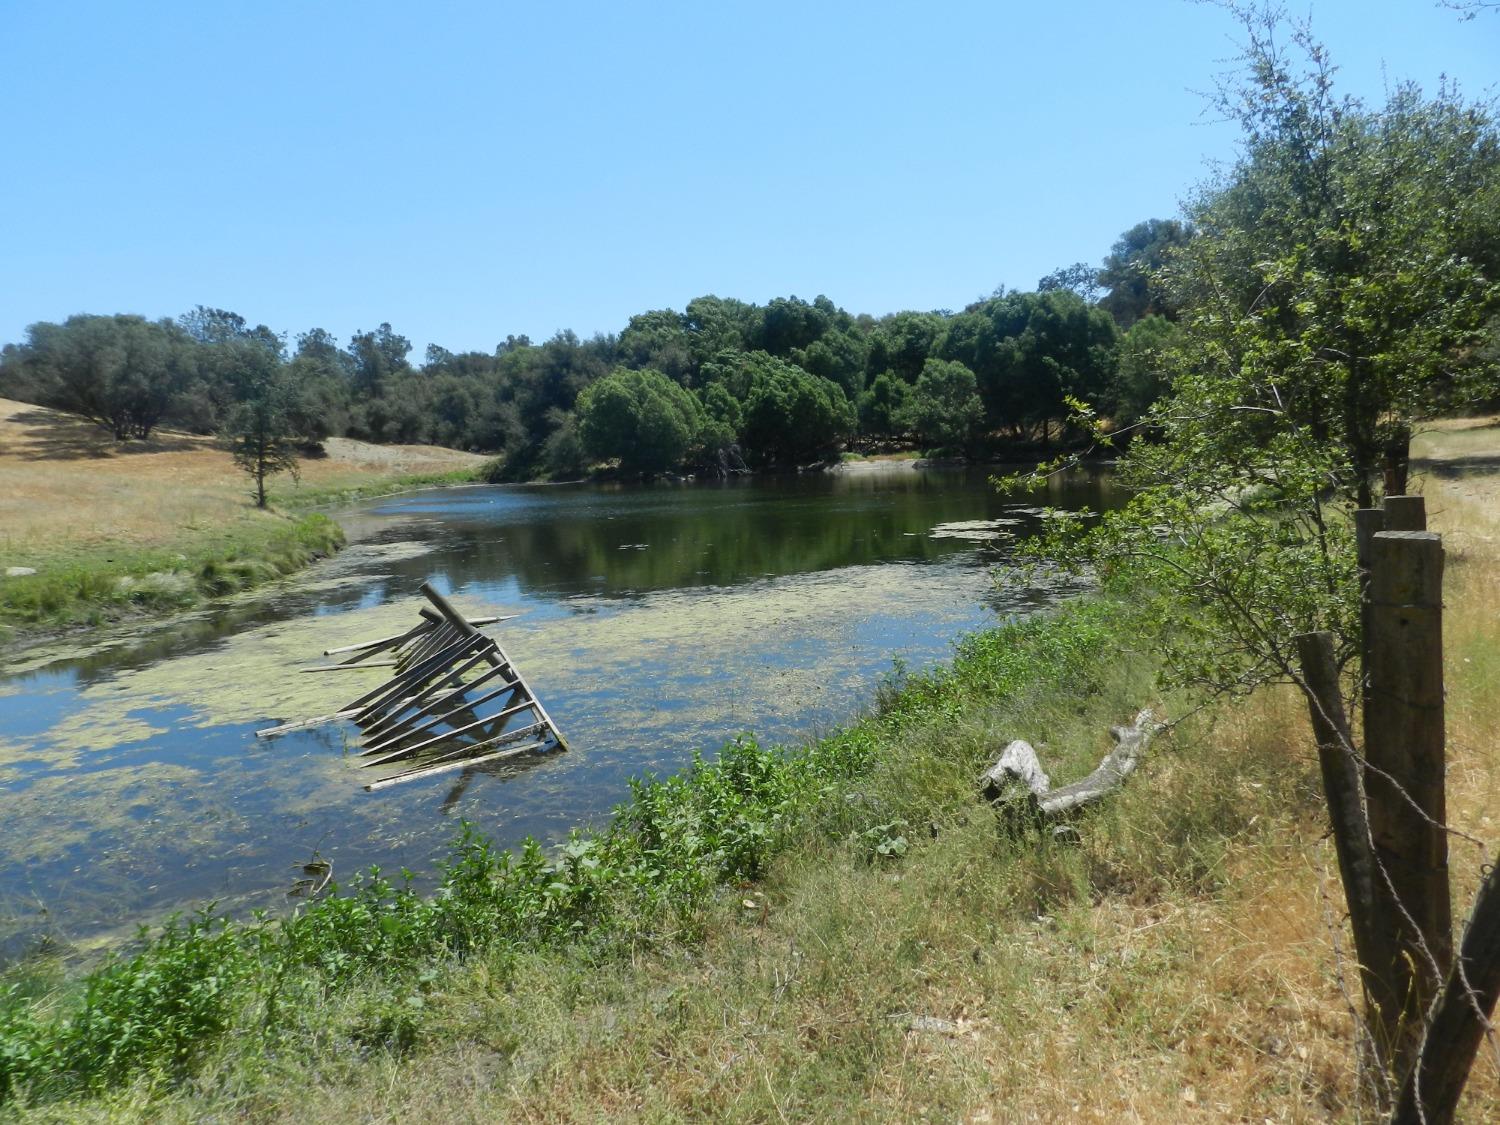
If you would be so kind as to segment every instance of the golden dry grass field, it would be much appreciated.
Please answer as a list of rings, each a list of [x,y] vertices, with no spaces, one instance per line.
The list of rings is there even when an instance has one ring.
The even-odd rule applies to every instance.
[[[0,637],[46,634],[79,623],[163,615],[289,572],[334,549],[343,541],[342,531],[324,516],[296,512],[316,504],[435,483],[469,480],[485,458],[453,450],[422,446],[380,446],[338,437],[325,443],[325,455],[303,459],[299,481],[284,473],[269,481],[270,509],[258,510],[251,501],[250,479],[212,438],[163,430],[149,441],[115,442],[106,431],[71,415],[0,398]]]
[[[240,521],[278,518],[255,512],[249,494],[249,480],[212,438],[161,430],[150,441],[118,443],[103,429],[68,414],[0,398],[0,565],[33,565],[71,549],[109,547],[175,548],[190,539]],[[327,456],[302,462],[302,489],[318,494],[373,485],[397,476],[439,474],[477,467],[484,457],[430,446],[380,446],[336,437],[326,443]],[[299,491],[290,479],[278,476],[270,482],[276,501],[295,501]]]

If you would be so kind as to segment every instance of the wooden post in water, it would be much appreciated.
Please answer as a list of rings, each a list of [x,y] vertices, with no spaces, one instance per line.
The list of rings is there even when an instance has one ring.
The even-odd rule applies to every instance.
[[[1372,536],[1367,649],[1369,661],[1364,707],[1368,817],[1376,865],[1376,894],[1382,901],[1379,916],[1395,933],[1394,958],[1369,968],[1388,983],[1400,1006],[1379,1019],[1396,1072],[1403,1073],[1414,1058],[1424,1014],[1446,975],[1451,960],[1452,930],[1447,860],[1441,606],[1443,555],[1441,536],[1423,531],[1383,531]]]

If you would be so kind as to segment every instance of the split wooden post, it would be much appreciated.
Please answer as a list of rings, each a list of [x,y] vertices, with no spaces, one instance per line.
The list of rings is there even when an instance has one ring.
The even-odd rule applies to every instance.
[[[1396,1072],[1403,1073],[1414,1057],[1424,1015],[1449,968],[1452,947],[1451,912],[1447,858],[1441,608],[1443,557],[1441,536],[1423,531],[1383,531],[1372,537],[1369,597],[1368,680],[1364,701],[1367,801],[1381,918],[1395,931],[1394,958],[1369,968],[1388,983],[1400,1006],[1381,1013],[1380,1021]]]
[[[1446,1125],[1451,1121],[1477,1051],[1500,996],[1500,855],[1480,886],[1465,932],[1460,952],[1426,1030],[1418,1062],[1407,1072],[1391,1125]]]
[[[1417,495],[1387,495],[1383,500],[1384,526],[1382,530],[1391,531],[1423,531],[1427,529],[1424,497]]]

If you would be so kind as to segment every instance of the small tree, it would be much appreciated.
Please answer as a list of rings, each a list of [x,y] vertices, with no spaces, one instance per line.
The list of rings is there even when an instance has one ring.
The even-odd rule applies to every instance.
[[[229,446],[235,464],[254,480],[253,497],[258,508],[267,508],[266,478],[281,472],[289,472],[298,480],[298,435],[295,422],[300,410],[299,397],[284,364],[265,348],[247,344],[240,352],[235,378],[237,397],[227,414],[222,433]]]

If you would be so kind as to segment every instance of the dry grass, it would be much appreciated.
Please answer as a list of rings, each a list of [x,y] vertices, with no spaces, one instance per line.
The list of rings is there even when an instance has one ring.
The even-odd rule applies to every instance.
[[[69,415],[0,398],[0,566],[44,566],[55,558],[96,552],[148,548],[171,548],[237,522],[274,518],[254,511],[248,495],[248,479],[210,438],[161,430],[150,442],[116,443],[104,430]],[[478,466],[484,458],[456,451],[424,446],[374,446],[344,438],[328,442],[328,457],[304,462],[302,476],[305,487],[322,490],[355,488],[400,474],[439,473]],[[277,494],[291,495],[291,481],[275,481]]]

